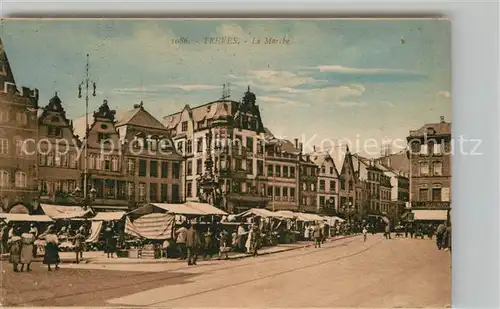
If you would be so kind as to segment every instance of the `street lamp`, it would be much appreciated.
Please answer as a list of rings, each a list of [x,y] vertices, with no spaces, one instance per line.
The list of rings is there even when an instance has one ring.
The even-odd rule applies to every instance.
[[[86,190],[84,191],[88,192],[86,196],[85,193],[82,197],[81,192],[82,192],[81,189],[78,187],[76,187],[73,192],[73,196],[74,195],[81,198],[82,206],[85,210],[86,209],[91,206],[92,203],[95,199],[97,195],[97,190],[93,187],[89,190],[88,191]]]

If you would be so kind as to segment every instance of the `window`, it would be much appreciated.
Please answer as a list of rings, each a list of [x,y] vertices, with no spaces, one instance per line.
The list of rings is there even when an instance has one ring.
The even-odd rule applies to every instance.
[[[180,177],[180,164],[177,162],[173,162],[172,165],[173,175],[173,179],[179,179]],[[172,191],[172,197],[175,198],[174,191]],[[174,189],[174,185],[172,185],[173,190]]]
[[[441,147],[442,145],[438,143],[434,143],[433,148],[433,153],[436,154],[441,154],[442,152],[442,147]]]
[[[287,187],[283,187],[282,190],[282,195],[286,201],[287,199],[288,201],[288,196],[289,188]]]
[[[264,162],[261,160],[257,160],[257,175],[259,176],[263,176],[264,174]]]
[[[274,187],[275,199],[278,199],[276,198],[281,196],[281,187],[276,187],[278,186]]]
[[[326,184],[325,180],[320,180],[319,185],[319,190],[321,191],[325,191],[325,184]]]
[[[186,197],[191,197],[193,196],[192,192],[193,184],[192,182],[187,182],[186,187],[187,188],[186,191]]]
[[[202,173],[202,159],[197,159],[196,169],[196,173],[197,175],[201,175]]]
[[[132,182],[128,182],[127,185],[127,197],[128,199],[133,200],[135,195],[134,188],[134,183]]]
[[[289,176],[289,167],[287,166],[283,166],[283,177],[284,177],[288,178]]]
[[[1,139],[0,140],[0,155],[8,155],[8,139],[3,138]]]
[[[427,201],[428,197],[428,189],[426,188],[420,188],[419,191],[419,201]]]
[[[61,166],[61,155],[58,151],[56,154],[55,152],[54,162],[54,166],[59,167]]]
[[[290,167],[290,176],[291,178],[295,178],[295,167]]]
[[[169,162],[164,161],[162,162],[161,163],[161,178],[168,178],[168,166]]]
[[[124,181],[117,181],[117,198],[121,200],[125,200],[127,196],[126,193],[126,182]]]
[[[354,189],[354,185],[352,180],[349,181],[349,186],[348,190],[351,191],[355,190]]]
[[[115,195],[115,180],[108,179],[104,181],[104,198],[113,198],[113,200],[116,196]]]
[[[319,199],[319,203],[320,207],[324,207],[325,205],[325,196],[320,196]]]
[[[332,167],[334,166],[330,167],[330,174],[334,174],[334,167]]]
[[[16,118],[17,124],[23,125],[23,126],[27,125],[28,121],[28,118],[26,114],[27,113],[19,112],[16,114]]]
[[[179,202],[180,200],[180,189],[179,185],[176,184],[172,184],[171,189],[172,187],[172,202]],[[175,172],[175,167],[174,170]]]
[[[47,162],[47,158],[46,154],[39,154],[39,166],[46,166]]]
[[[204,121],[198,121],[197,124],[198,129],[204,128],[203,127],[204,125]]]
[[[197,153],[201,153],[203,150],[203,137],[202,139],[201,137],[197,139]]]
[[[150,183],[150,201],[153,202],[157,202],[158,200],[158,184],[156,183]]]
[[[267,189],[267,193],[268,197],[272,197],[273,195],[273,186],[268,186]]]
[[[307,191],[308,189],[307,184],[305,183],[303,183],[302,187],[303,191]]]
[[[323,166],[321,166],[321,173],[324,174],[326,173],[326,168],[323,164]]]
[[[243,168],[243,161],[240,159],[235,159],[235,170],[242,170]]]
[[[341,184],[341,190],[345,190],[345,180],[343,179],[340,180]]]
[[[150,161],[150,177],[156,178],[157,176],[158,178],[158,162],[156,161]]]
[[[161,189],[160,196],[160,202],[167,202],[168,200],[167,188],[167,184],[162,183],[161,186],[160,191]]]
[[[433,165],[433,174],[436,176],[441,176],[442,174],[442,162],[434,162]]]
[[[68,162],[69,164],[68,159],[69,155],[68,153],[64,153],[63,155],[62,153],[61,160],[61,164],[63,168],[68,168]]]
[[[139,175],[140,177],[144,177],[146,176],[147,166],[147,161],[145,160],[139,160]]]
[[[253,174],[253,161],[252,159],[248,159],[247,161],[246,159],[246,170],[247,174]]]
[[[119,171],[119,160],[117,156],[113,156],[111,159],[112,169],[112,171]]]
[[[187,121],[183,121],[181,125],[181,128],[182,132],[186,132],[188,129],[188,123]]]
[[[421,176],[425,176],[429,174],[429,166],[427,162],[420,162],[420,174]]]
[[[179,143],[178,141],[177,147],[178,151],[182,154],[184,153],[183,143],[181,140]]]
[[[311,191],[315,191],[315,184],[311,183],[310,185],[311,189]]]
[[[330,188],[329,186],[330,192],[336,192],[336,182],[334,181],[330,181]]]
[[[273,176],[273,165],[268,165],[267,168],[268,172],[268,176]]]
[[[15,173],[15,187],[18,188],[26,188],[27,186],[27,177],[26,173],[19,171]]]
[[[275,174],[277,177],[281,177],[281,166],[277,165],[275,167]]]
[[[192,140],[187,140],[186,143],[186,153],[189,154],[193,152],[193,144]]]
[[[109,140],[110,139],[110,135],[108,133],[104,133],[100,132],[98,134],[98,142],[101,143]]]
[[[250,123],[250,129],[253,130],[257,130],[257,121],[258,120],[252,119]]]
[[[421,145],[420,154],[427,155],[428,153],[428,146],[427,144],[423,144]]]
[[[5,109],[0,109],[0,123],[4,123],[9,121],[9,111]]]
[[[131,176],[134,176],[135,174],[135,159],[128,159],[127,162],[127,174]]]
[[[144,201],[145,199],[145,188],[146,184],[144,183],[139,183],[139,201]]]
[[[294,200],[295,202],[295,188],[290,188],[290,198],[289,200],[293,202]]]
[[[0,170],[0,187],[4,188],[9,186],[10,180],[10,175],[7,171],[3,170]]]
[[[111,157],[109,156],[104,156],[104,170],[107,171],[111,171]]]
[[[246,147],[249,152],[253,152],[254,150],[253,143],[254,141],[252,137],[247,137],[246,140]]]
[[[192,165],[193,161],[192,160],[188,160],[186,161],[187,167],[187,175],[189,176],[193,175],[193,165],[192,167],[193,163]]]
[[[432,201],[441,201],[442,193],[442,189],[440,188],[432,188]]]
[[[61,128],[56,126],[50,125],[48,125],[48,131],[47,135],[50,137],[62,137],[62,133]]]

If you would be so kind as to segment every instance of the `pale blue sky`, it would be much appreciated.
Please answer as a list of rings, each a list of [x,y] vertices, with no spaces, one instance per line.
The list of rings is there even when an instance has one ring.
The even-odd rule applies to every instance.
[[[451,103],[450,22],[443,20],[298,20],[293,21],[259,20],[97,20],[3,20],[1,36],[18,85],[40,88],[40,105],[44,106],[55,91],[59,92],[69,117],[78,117],[84,115],[84,101],[77,99],[77,87],[84,75],[86,52],[91,54],[91,75],[97,83],[98,96],[90,102],[91,109],[97,108],[105,98],[118,111],[130,109],[142,100],[149,111],[158,118],[180,110],[186,104],[194,106],[218,99],[221,95],[222,83],[231,83],[232,99],[239,101],[248,83],[257,96],[264,122],[275,134],[290,139],[304,135],[306,141],[315,136],[312,144],[318,144],[325,138],[367,139],[406,138],[409,129],[417,129],[424,123],[439,121],[441,115],[451,122]],[[207,36],[237,36],[242,43],[237,45],[173,44],[172,39],[185,37],[195,42]],[[291,41],[290,45],[251,45],[252,37],[288,36]]]

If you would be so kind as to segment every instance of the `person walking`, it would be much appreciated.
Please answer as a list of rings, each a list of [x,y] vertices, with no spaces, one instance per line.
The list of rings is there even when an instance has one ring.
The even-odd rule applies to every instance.
[[[203,245],[204,245],[203,259],[205,259],[208,257],[212,258],[213,254],[213,250],[212,252],[213,246],[213,235],[210,226],[204,234],[204,241]]]
[[[113,258],[113,256],[116,251],[117,244],[117,240],[114,234],[114,232],[110,225],[108,225],[104,232],[105,244],[105,253],[107,254],[107,258]]]
[[[385,227],[385,231],[384,235],[386,239],[391,239],[390,226],[390,225],[388,222]]]
[[[189,222],[186,226],[187,231],[186,232],[186,243],[187,255],[188,265],[196,265],[200,243],[200,239],[198,233],[190,223]]]
[[[175,232],[176,236],[176,244],[180,255],[179,260],[183,260],[186,259],[187,255],[186,250],[186,239],[187,229],[184,223],[183,223],[179,229]]]
[[[78,265],[83,258],[83,254],[85,238],[84,234],[82,234],[82,230],[79,229],[74,237],[74,245],[76,256],[76,262]]]
[[[229,240],[229,235],[228,233],[224,228],[220,233],[218,237],[219,245],[219,260],[222,259],[222,255],[225,255],[225,259],[229,259],[228,254],[229,248],[228,244]]]
[[[20,231],[18,228],[14,229],[12,235],[8,240],[7,245],[9,249],[9,262],[13,264],[13,271],[15,272],[19,272],[18,266],[21,262],[22,240],[22,239],[19,234],[20,234]]]
[[[31,264],[34,258],[33,251],[34,253],[34,247],[35,247],[34,243],[36,239],[34,235],[30,233],[22,233],[21,236],[22,246],[20,258],[21,268],[21,273],[24,269],[25,264],[27,266],[26,271],[29,272],[31,271]]]
[[[367,235],[368,231],[366,226],[365,226],[362,231],[364,240],[365,243],[367,239]]]
[[[446,225],[445,223],[441,223],[437,228],[436,233],[436,245],[438,249],[439,250],[443,249],[443,237],[446,231]]]
[[[51,265],[55,265],[55,270],[58,270],[60,261],[59,252],[59,246],[58,248],[59,243],[57,235],[55,233],[55,229],[53,225],[51,225],[44,234],[42,238],[46,240],[45,256],[44,254],[43,264],[48,266],[48,271],[52,271]]]
[[[322,232],[320,227],[319,224],[315,223],[312,228],[313,228],[313,236],[315,243],[315,248],[321,248],[322,238]]]

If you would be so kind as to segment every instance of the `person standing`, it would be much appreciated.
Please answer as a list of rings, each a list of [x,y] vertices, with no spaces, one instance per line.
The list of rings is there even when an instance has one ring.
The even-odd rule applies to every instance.
[[[44,254],[43,264],[48,266],[48,271],[52,271],[51,265],[55,265],[55,270],[58,270],[60,261],[59,253],[59,249],[58,245],[59,243],[57,235],[55,233],[55,229],[53,225],[51,225],[44,234],[43,237],[46,241],[45,256]]]
[[[107,258],[113,258],[114,253],[116,252],[117,240],[115,237],[114,232],[110,225],[108,225],[105,230],[104,232],[105,244],[105,253],[107,253]]]
[[[82,234],[82,230],[79,229],[74,237],[74,245],[76,256],[76,263],[79,264],[81,259],[83,259],[83,254],[85,238],[84,234]]]
[[[176,244],[180,255],[179,260],[183,260],[186,259],[187,254],[186,253],[186,240],[187,228],[186,228],[184,223],[183,223],[180,228],[176,230],[175,235],[176,233]]]
[[[443,223],[442,223],[437,227],[436,234],[436,245],[439,251],[440,250],[443,248],[443,237],[446,231],[446,225]]]
[[[213,246],[213,241],[212,243],[213,237],[213,236],[210,226],[204,234],[204,248],[203,257],[204,259],[208,257],[212,258],[213,254],[212,250]]]
[[[238,227],[237,231],[238,241],[238,250],[239,252],[243,252],[247,251],[245,249],[246,240],[245,242],[245,236],[247,233],[243,224],[240,224]],[[247,237],[249,237],[248,235]]]
[[[386,239],[391,239],[390,226],[390,225],[388,222],[385,227],[385,231],[384,235]]]
[[[250,243],[250,248],[251,252],[254,257],[258,255],[258,251],[260,240],[261,233],[259,228],[255,223],[252,227],[252,235]]]
[[[21,271],[25,270],[24,269],[24,267],[25,263],[27,267],[26,270],[28,272],[32,271],[30,267],[35,255],[32,253],[36,250],[33,249],[37,247],[34,244],[36,237],[31,233],[23,233],[22,235],[21,233],[22,246],[20,258],[21,267]]]
[[[20,232],[17,228],[13,230],[12,235],[9,239],[7,243],[7,245],[9,248],[9,262],[13,264],[13,271],[15,272],[19,272],[18,267],[18,266],[21,262],[22,240],[23,239],[19,236]]]
[[[307,241],[310,239],[310,231],[309,226],[306,226],[304,229],[304,240]]]
[[[322,231],[320,226],[318,225],[320,224],[315,223],[312,227],[313,232],[313,236],[315,243],[315,248],[321,248],[322,236]]]
[[[188,265],[196,265],[200,243],[200,239],[198,233],[190,223],[189,222],[186,226],[187,231],[186,232],[186,245],[187,253]]]
[[[366,226],[365,226],[362,231],[364,239],[364,241],[365,243],[367,239],[367,235],[368,231]]]
[[[219,242],[219,259],[221,259],[223,254],[225,254],[225,259],[228,259],[228,250],[229,252],[228,241],[229,235],[227,231],[224,228],[220,233],[218,238]]]

